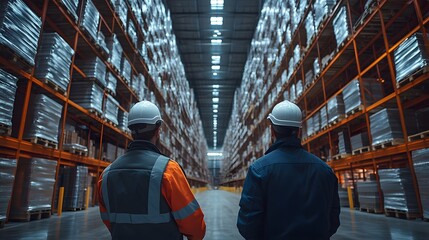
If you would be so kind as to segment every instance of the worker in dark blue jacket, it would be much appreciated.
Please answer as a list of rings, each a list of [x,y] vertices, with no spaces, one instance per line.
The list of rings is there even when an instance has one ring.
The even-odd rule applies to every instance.
[[[246,239],[265,239],[270,240],[281,239],[304,240],[329,239],[337,230],[340,224],[339,219],[340,209],[338,191],[338,180],[332,169],[320,159],[302,148],[300,140],[298,136],[301,125],[302,114],[298,106],[288,101],[283,101],[274,107],[268,118],[271,122],[271,133],[275,140],[274,144],[270,147],[263,157],[257,160],[250,166],[245,180],[241,197],[237,225],[240,234]]]

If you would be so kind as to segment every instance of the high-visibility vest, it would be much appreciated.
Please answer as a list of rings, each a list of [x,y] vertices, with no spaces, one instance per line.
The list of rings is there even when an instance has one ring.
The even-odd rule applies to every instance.
[[[184,239],[174,220],[171,210],[161,192],[162,185],[161,184],[164,172],[169,160],[169,158],[154,152],[145,150],[136,150],[129,152],[118,159],[105,169],[103,173],[101,189],[104,204],[106,208],[107,212],[101,214],[101,219],[110,221],[111,225],[111,234],[113,239]]]

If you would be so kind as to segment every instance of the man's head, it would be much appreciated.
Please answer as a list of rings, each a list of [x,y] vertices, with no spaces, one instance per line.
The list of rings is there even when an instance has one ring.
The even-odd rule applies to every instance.
[[[162,121],[161,117],[160,112],[157,106],[152,103],[148,101],[142,101],[135,104],[130,110],[128,117],[128,127],[131,131],[133,139],[136,140],[146,140],[155,143],[159,136],[159,132]]]
[[[277,139],[293,136],[298,136],[299,130],[301,127],[302,116],[301,109],[295,104],[286,100],[277,104],[267,118],[271,121],[271,127],[272,131]]]

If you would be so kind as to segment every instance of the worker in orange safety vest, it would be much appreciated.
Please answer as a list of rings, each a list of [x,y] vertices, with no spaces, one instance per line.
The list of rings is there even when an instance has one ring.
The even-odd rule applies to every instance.
[[[152,103],[148,101],[141,101],[134,105],[129,112],[128,124],[134,140],[129,145],[125,154],[117,159],[105,169],[99,179],[98,185],[99,207],[102,220],[109,230],[113,239],[183,239],[183,235],[190,239],[203,239],[206,229],[203,213],[191,190],[183,170],[178,163],[161,154],[159,150],[155,145],[160,136],[160,127],[162,123],[159,109]]]

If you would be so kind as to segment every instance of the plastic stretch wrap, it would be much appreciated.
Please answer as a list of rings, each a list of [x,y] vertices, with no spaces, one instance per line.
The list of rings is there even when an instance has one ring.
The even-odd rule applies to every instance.
[[[299,61],[301,57],[301,49],[299,45],[296,45],[294,49],[293,56],[294,61],[294,65],[298,64]],[[292,70],[291,72],[293,72]]]
[[[363,105],[363,98],[361,94],[359,81],[356,78],[349,83],[344,87],[343,94],[345,108],[345,112],[348,113],[357,108],[361,105]],[[366,105],[369,106],[375,102],[383,97],[382,89],[380,84],[374,79],[362,79],[363,85]]]
[[[0,220],[2,220],[6,218],[6,216],[12,192],[14,179],[15,177],[16,164],[16,160],[14,159],[10,159],[0,158]]]
[[[309,117],[306,122],[307,130],[307,136],[311,136],[314,132],[315,134],[314,125],[314,115],[310,117]]]
[[[376,113],[372,114],[370,117],[370,124],[372,140],[372,145],[374,145],[395,139],[402,139],[403,137],[401,126],[399,113],[398,109],[389,109],[385,108]]]
[[[333,22],[334,33],[336,38],[337,46],[339,46],[346,40],[350,33],[348,23],[346,7],[344,6],[342,7],[341,7],[334,19]]]
[[[396,73],[396,81],[399,82],[418,70],[429,65],[429,54],[425,51],[425,47],[422,33],[415,33],[400,44],[394,52],[394,58]]]
[[[87,147],[80,144],[74,143],[64,143],[63,146],[63,150],[66,150],[71,152],[72,151],[73,151],[86,152],[84,153],[88,152],[88,151]]]
[[[18,79],[14,76],[10,74],[2,69],[0,69],[0,124],[8,126],[12,126],[12,116],[17,86]]]
[[[106,40],[104,34],[100,31],[99,33],[98,31],[97,37],[98,35],[97,40],[97,44],[103,49],[101,50],[105,52],[105,53],[110,54],[110,52],[107,46]]]
[[[144,75],[140,74],[136,76],[132,79],[132,88],[137,94],[139,98],[139,100],[143,100],[144,96],[144,92],[146,88],[145,83]]]
[[[78,18],[77,13],[78,8],[79,0],[61,0],[61,3],[66,7],[68,11],[72,16],[75,21],[76,22]]]
[[[107,88],[106,86],[106,88],[110,90],[114,95],[116,95],[117,79],[114,74],[109,71],[108,71],[106,75]]]
[[[10,218],[15,219],[22,217],[22,215],[35,210],[50,210],[51,206],[53,191],[55,180],[57,161],[40,158],[23,159],[22,157],[18,162],[17,172],[15,182],[15,186],[21,186],[14,189],[13,195],[11,203]]]
[[[314,19],[314,18],[312,14],[308,14],[305,21],[305,27],[307,39],[306,43],[308,48],[308,46],[310,46],[312,38],[313,38],[315,34]]]
[[[129,18],[128,25],[128,29],[127,31],[130,38],[134,45],[134,47],[138,48],[137,47],[137,35],[135,26],[131,18]]]
[[[106,141],[103,145],[103,159],[109,162],[113,162],[117,158],[116,151],[117,147],[114,145],[110,143],[106,143]]]
[[[383,192],[384,200],[384,209],[390,209],[404,211],[412,213],[416,213],[419,212],[416,196],[413,186],[413,183],[409,169],[405,168],[396,168],[394,169],[382,169],[378,170],[381,188]]]
[[[301,15],[300,17],[299,14],[297,10],[295,1],[289,1],[290,17],[291,17],[290,21],[291,25],[291,29],[293,33],[296,30],[301,19]]]
[[[115,34],[111,35],[113,36],[107,38],[107,45],[110,53],[108,61],[119,71],[121,68],[121,61],[123,50],[123,49],[118,40]]]
[[[360,208],[367,209],[375,210],[375,212],[380,212],[382,211],[381,207],[381,203],[382,199],[381,199],[378,191],[377,182],[375,181],[368,181],[364,182],[356,182],[358,197]]]
[[[80,166],[72,167],[66,166],[62,169],[62,185],[64,188],[64,195],[63,206],[64,210],[73,210],[77,208],[85,208],[85,195],[87,186],[88,174],[88,168],[84,166]]]
[[[306,72],[305,77],[305,83],[306,87],[307,85],[311,85],[311,84],[314,80],[314,74],[313,70],[310,69],[310,70]]]
[[[97,40],[98,24],[99,26],[100,15],[97,9],[91,0],[85,0],[84,3],[84,9],[83,16],[81,22],[81,27],[89,34],[91,38],[95,41]]]
[[[113,123],[117,125],[118,125],[118,111],[119,105],[118,101],[111,96],[109,95],[108,94],[105,103],[105,109],[104,116]]]
[[[314,113],[313,118],[314,132],[319,132],[321,128],[319,127],[321,126],[320,121],[321,123],[320,118],[320,111],[316,112],[315,111],[315,115]]]
[[[80,60],[77,63],[77,64],[85,74],[87,78],[93,78],[97,80],[103,87],[107,87],[106,78],[106,66],[102,60],[97,57],[93,57],[91,58]]]
[[[118,128],[119,128],[125,131],[129,131],[128,126],[128,112],[125,112],[120,109],[118,111]]]
[[[315,29],[318,29],[323,21],[328,15],[333,7],[335,6],[336,2],[336,0],[315,0],[313,8],[314,12],[314,23]]]
[[[340,154],[347,153],[351,153],[351,147],[349,134],[347,130],[343,130],[343,131],[338,132],[338,141],[339,139],[338,148],[338,153]]]
[[[423,218],[429,218],[429,147],[424,149],[416,150],[412,152],[412,156],[414,168],[419,188],[420,196],[423,212]]]
[[[70,99],[76,103],[84,108],[89,110],[93,110],[101,114],[102,112],[103,90],[93,81],[87,81],[83,82],[73,82],[70,93]]]
[[[318,59],[319,58],[315,58],[315,59],[313,63],[313,71],[315,76],[318,76],[320,73],[320,69],[321,71],[320,66]]]
[[[356,150],[356,149],[364,147],[369,146],[368,132],[364,132],[355,135],[351,137],[351,144],[352,150]]]
[[[5,0],[0,2],[0,44],[6,46],[21,57],[32,66],[34,66],[34,60],[37,50],[37,46],[42,24],[41,20],[22,0]]]
[[[295,101],[296,97],[296,91],[295,84],[291,84],[290,89],[290,99],[293,103]]]
[[[58,144],[58,132],[62,111],[63,106],[55,101],[46,96],[42,94],[36,94],[31,96],[26,123],[23,139],[27,139],[40,138],[54,142]]]
[[[301,95],[303,91],[303,87],[302,80],[298,80],[296,86],[296,95],[299,96]]]
[[[344,115],[345,111],[343,99],[342,94],[338,94],[330,99],[327,104],[328,118],[328,124],[337,120],[342,116]]]
[[[65,40],[60,37],[57,33],[42,33],[42,39],[36,59],[35,76],[39,79],[45,79],[53,83],[57,86],[64,92],[67,90],[68,85],[70,81],[70,67],[72,58],[74,51],[68,44]]]
[[[129,82],[131,82],[131,75],[132,71],[131,66],[127,58],[123,57],[122,60],[121,68],[122,72],[122,76]]]
[[[114,4],[115,11],[118,15],[121,21],[124,26],[124,29],[126,29],[127,20],[128,8],[128,7],[124,0],[116,0]]]
[[[328,125],[328,118],[326,106],[323,106],[320,110],[320,128],[322,129]]]

